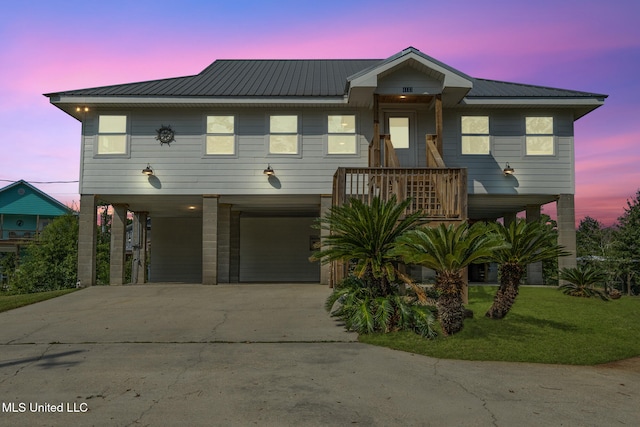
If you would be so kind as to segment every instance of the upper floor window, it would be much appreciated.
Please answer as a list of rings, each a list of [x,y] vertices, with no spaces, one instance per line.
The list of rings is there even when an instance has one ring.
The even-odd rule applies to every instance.
[[[236,155],[235,117],[226,115],[224,116],[207,116],[206,131],[206,143],[205,154],[210,155]]]
[[[298,135],[298,115],[272,115],[270,118],[269,152],[269,154],[299,154]]]
[[[356,154],[357,152],[356,136],[355,115],[328,115],[328,121],[327,154]]]
[[[489,118],[488,116],[461,116],[461,130],[462,154],[490,154]]]
[[[127,140],[127,115],[100,115],[98,119],[98,140],[96,153],[100,155],[119,155],[128,153]]]
[[[526,117],[526,155],[555,155],[555,147],[553,133],[553,117]]]

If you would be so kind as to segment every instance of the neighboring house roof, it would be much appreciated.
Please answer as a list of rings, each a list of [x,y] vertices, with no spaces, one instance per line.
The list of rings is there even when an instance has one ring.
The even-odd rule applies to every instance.
[[[557,102],[561,105],[587,106],[582,114],[600,106],[608,95],[508,82],[473,78],[413,48],[410,47],[386,59],[308,60],[217,60],[197,75],[117,85],[57,92],[45,94],[50,101],[77,118],[69,106],[75,102],[111,104],[147,102],[151,103],[196,102],[255,101],[262,99],[332,99],[343,103],[353,85],[370,86],[372,82],[405,62],[413,61],[421,69],[442,80],[445,87],[450,80],[451,86],[459,88],[455,103],[462,99],[461,104],[516,104],[510,100],[526,100],[525,104],[536,103],[539,99],[550,103]]]
[[[59,216],[71,212],[69,208],[60,202],[23,180],[20,180],[0,189],[0,214],[40,215],[45,216]]]

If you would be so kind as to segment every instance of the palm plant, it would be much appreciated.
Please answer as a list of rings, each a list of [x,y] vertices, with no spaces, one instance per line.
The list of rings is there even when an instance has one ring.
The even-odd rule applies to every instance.
[[[495,251],[492,258],[499,263],[500,285],[494,298],[494,302],[485,315],[493,319],[502,319],[507,315],[514,303],[519,291],[519,286],[528,264],[549,260],[561,256],[569,255],[557,242],[557,236],[552,227],[542,220],[531,222],[519,218],[508,226],[497,223],[493,225],[493,232],[507,244]]]
[[[560,279],[566,282],[558,287],[566,295],[582,297],[598,297],[605,301],[609,300],[606,291],[596,288],[595,285],[602,283],[606,280],[606,272],[591,265],[582,265],[572,268],[563,268],[559,273]]]
[[[325,303],[325,309],[330,312],[332,316],[337,317],[344,321],[346,329],[362,334],[377,332],[388,332],[401,330],[412,331],[426,338],[435,338],[437,334],[433,328],[435,321],[431,311],[427,306],[415,304],[416,300],[402,295],[395,294],[383,296],[374,296],[372,288],[365,286],[362,280],[350,275],[343,281],[327,299]],[[332,311],[337,302],[337,309]]]
[[[487,228],[482,222],[470,226],[465,222],[454,226],[441,224],[437,227],[431,228],[426,227],[410,231],[398,239],[399,245],[394,253],[400,255],[406,263],[417,264],[433,269],[437,274],[435,287],[439,294],[436,305],[442,329],[445,335],[457,333],[463,328],[464,314],[462,295],[464,291],[465,281],[462,275],[464,268],[473,263],[484,262],[490,258],[494,250],[499,249],[503,243],[493,234],[487,232]]]
[[[387,295],[391,292],[390,285],[397,277],[397,256],[392,253],[398,238],[419,224],[421,215],[420,211],[403,217],[404,213],[411,202],[410,198],[398,204],[394,195],[390,200],[384,201],[377,197],[372,200],[370,205],[353,198],[347,204],[333,207],[325,217],[321,218],[319,228],[329,230],[331,234],[323,240],[321,249],[313,254],[311,260],[321,260],[322,264],[336,261],[355,262],[352,273],[356,277],[363,279],[364,285],[373,288],[374,296]]]

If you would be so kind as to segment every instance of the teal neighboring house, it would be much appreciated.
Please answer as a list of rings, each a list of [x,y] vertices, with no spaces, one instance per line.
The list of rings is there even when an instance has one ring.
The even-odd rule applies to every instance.
[[[60,202],[23,180],[21,180],[0,189],[0,252],[18,252],[21,246],[36,238],[41,231],[55,218],[70,212],[70,209]]]

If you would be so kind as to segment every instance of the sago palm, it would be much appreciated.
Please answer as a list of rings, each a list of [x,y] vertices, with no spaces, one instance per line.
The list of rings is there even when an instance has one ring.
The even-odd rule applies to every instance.
[[[396,240],[407,231],[417,226],[420,221],[420,212],[403,216],[411,201],[409,199],[398,203],[394,195],[389,201],[384,201],[377,197],[367,204],[357,199],[352,199],[345,205],[332,207],[329,213],[320,220],[319,228],[329,230],[330,234],[324,239],[321,249],[313,254],[311,260],[321,260],[322,264],[334,261],[356,262],[352,272],[356,277],[364,279],[365,284],[375,289],[374,296],[389,294],[389,283],[395,279],[397,271],[396,266],[397,257],[391,253],[396,244]]]
[[[552,227],[543,221],[528,222],[519,218],[508,226],[499,223],[493,224],[493,232],[507,244],[494,252],[493,260],[499,263],[500,285],[494,298],[494,302],[485,315],[493,319],[501,319],[505,317],[513,305],[519,292],[519,286],[528,264],[549,260],[561,256],[570,255],[557,242],[557,236],[554,232]]]
[[[401,256],[406,263],[417,264],[433,269],[437,273],[435,287],[439,294],[436,306],[443,331],[446,335],[457,333],[463,328],[464,312],[462,297],[465,281],[462,275],[464,268],[473,263],[484,262],[490,258],[494,250],[498,249],[503,244],[495,235],[487,232],[487,227],[480,222],[470,226],[465,222],[457,225],[446,226],[442,224],[434,228],[425,227],[407,232],[404,236],[398,239],[399,245],[395,252]]]
[[[605,272],[590,265],[579,265],[578,267],[570,268],[563,268],[559,273],[559,278],[566,282],[558,287],[566,295],[582,297],[598,297],[606,301],[609,299],[605,291],[595,287],[606,280],[606,274]]]

